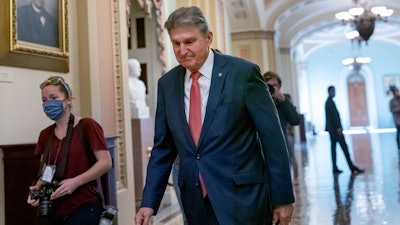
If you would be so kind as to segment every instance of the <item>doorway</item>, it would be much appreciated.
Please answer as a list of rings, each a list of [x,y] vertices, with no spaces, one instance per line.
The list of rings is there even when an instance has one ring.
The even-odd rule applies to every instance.
[[[347,80],[348,96],[349,101],[350,119],[350,127],[365,127],[369,126],[369,118],[367,105],[365,80],[363,76],[359,72],[359,70],[354,71],[354,73],[350,74]]]

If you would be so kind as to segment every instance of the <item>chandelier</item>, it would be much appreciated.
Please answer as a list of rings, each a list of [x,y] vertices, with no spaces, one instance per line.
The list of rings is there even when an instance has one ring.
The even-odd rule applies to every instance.
[[[348,11],[336,13],[335,17],[339,20],[341,20],[343,25],[347,24],[351,24],[354,30],[349,34],[346,35],[348,38],[358,40],[360,44],[362,40],[367,43],[374,31],[375,25],[375,21],[380,21],[387,22],[387,18],[393,14],[393,10],[389,9],[384,6],[373,7],[371,8],[366,2],[362,3],[359,3],[359,0],[354,0],[354,3],[359,7],[349,9]]]

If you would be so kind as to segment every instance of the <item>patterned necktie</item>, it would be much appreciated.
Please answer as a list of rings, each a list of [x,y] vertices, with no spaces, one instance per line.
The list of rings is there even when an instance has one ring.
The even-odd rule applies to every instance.
[[[202,127],[201,101],[201,97],[200,90],[198,82],[198,80],[201,75],[201,73],[197,71],[193,72],[191,73],[192,83],[190,91],[190,97],[189,120],[189,126],[193,141],[197,147],[198,143]],[[207,194],[207,190],[201,175],[199,171],[199,179],[203,196],[204,198]]]

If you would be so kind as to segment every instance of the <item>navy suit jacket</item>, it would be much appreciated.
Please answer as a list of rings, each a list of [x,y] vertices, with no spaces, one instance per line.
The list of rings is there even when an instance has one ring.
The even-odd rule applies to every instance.
[[[158,83],[158,94],[155,124],[155,135],[153,147],[147,170],[146,184],[143,192],[142,207],[150,207],[157,211],[164,193],[173,162],[178,154],[180,158],[180,168],[178,182],[181,192],[181,198],[186,216],[190,225],[204,224],[206,218],[198,175],[200,171],[207,188],[209,198],[220,225],[252,225],[271,224],[271,206],[290,204],[294,202],[286,145],[280,124],[276,108],[258,67],[254,64],[239,58],[215,53],[211,84],[205,116],[198,146],[196,147],[191,136],[185,114],[184,95],[184,84],[185,68],[177,66],[161,77]]]

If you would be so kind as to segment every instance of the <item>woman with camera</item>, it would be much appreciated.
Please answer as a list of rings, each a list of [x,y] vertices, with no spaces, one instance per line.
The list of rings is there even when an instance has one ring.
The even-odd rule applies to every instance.
[[[55,76],[49,78],[40,85],[43,105],[43,109],[48,118],[56,122],[40,132],[36,147],[35,154],[41,155],[41,165],[36,183],[30,187],[30,193],[27,200],[28,204],[38,207],[39,216],[46,216],[49,225],[98,225],[102,210],[101,199],[98,192],[96,179],[106,173],[112,166],[111,157],[106,144],[102,127],[94,120],[90,118],[82,118],[71,113],[72,97],[71,89],[62,77]]]

